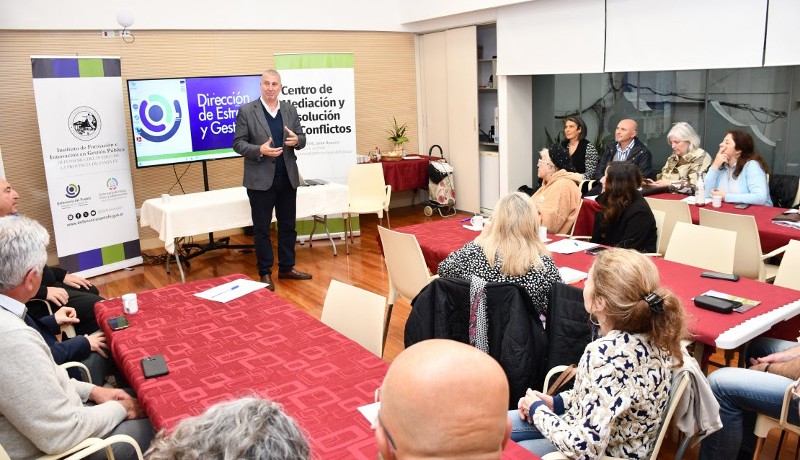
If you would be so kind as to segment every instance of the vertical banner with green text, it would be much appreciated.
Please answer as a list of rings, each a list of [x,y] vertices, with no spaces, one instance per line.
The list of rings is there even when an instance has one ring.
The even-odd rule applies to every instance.
[[[355,90],[354,77],[354,53],[299,53],[294,54],[276,54],[274,58],[275,68],[280,72],[283,91],[280,98],[295,105],[306,134],[307,142],[305,148],[297,152],[299,171],[304,178],[325,179],[346,185],[348,167],[356,162]]]
[[[45,57],[31,56],[32,72],[45,172],[60,267],[85,276],[93,276],[142,263],[128,152],[128,142],[125,124],[120,59],[116,57]]]

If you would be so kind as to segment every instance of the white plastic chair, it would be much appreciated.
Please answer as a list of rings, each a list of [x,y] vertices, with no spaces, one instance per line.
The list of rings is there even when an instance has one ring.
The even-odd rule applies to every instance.
[[[790,403],[792,399],[792,392],[795,382],[791,382],[786,389],[784,395],[781,412],[780,419],[776,419],[761,413],[760,412],[757,416],[754,432],[757,438],[753,458],[757,459],[763,446],[765,440],[771,430],[775,428],[792,432],[800,436],[800,427],[788,422],[788,414]]]
[[[664,255],[664,259],[713,271],[729,274],[733,273],[736,238],[736,233],[732,231],[690,224],[683,222],[677,222],[673,229],[671,237]]]
[[[113,444],[120,443],[128,444],[133,447],[139,460],[143,460],[143,455],[141,449],[136,440],[127,435],[119,434],[104,439],[98,438],[88,438],[62,453],[41,456],[36,460],[56,460],[60,459],[67,460],[74,460],[81,459],[101,450],[105,449],[106,458],[110,460],[114,460],[112,449]],[[6,451],[0,445],[0,460],[11,460]]]
[[[770,281],[774,278],[778,270],[778,266],[765,263],[765,260],[785,251],[786,245],[766,254],[762,254],[760,239],[757,225],[753,216],[727,213],[703,208],[700,211],[700,225],[734,231],[737,235],[736,241],[733,273],[744,277],[761,281]]]
[[[666,217],[666,213],[662,211],[654,209],[650,209],[655,219],[657,230],[657,243],[656,248],[660,247],[663,236],[664,224]],[[646,253],[645,255],[657,257],[662,257],[664,253],[657,252],[653,253]]]
[[[382,165],[378,163],[372,164],[354,164],[349,168],[348,179],[348,212],[342,215],[348,225],[345,230],[349,229],[351,243],[353,242],[352,225],[352,215],[377,213],[381,226],[384,210],[387,216],[387,226],[390,227],[389,210],[389,205],[391,197],[391,185],[385,184]]]
[[[379,357],[382,357],[384,308],[386,303],[386,298],[382,296],[342,282],[331,280],[324,302],[321,321],[362,346]]]
[[[790,240],[789,244],[785,247],[786,249],[784,253],[783,258],[778,268],[774,281],[774,285],[800,290],[800,241],[796,240]]]
[[[385,347],[386,337],[388,332],[393,306],[399,296],[410,302],[432,280],[438,277],[438,275],[431,275],[425,262],[424,257],[416,237],[411,234],[394,231],[378,226],[382,246],[389,279],[389,285],[388,306],[384,329],[383,343]]]
[[[656,250],[658,254],[665,254],[675,225],[678,222],[692,223],[691,215],[688,203],[677,200],[667,200],[645,197],[651,209],[664,212],[665,216],[663,224],[663,229],[660,229],[661,234],[661,238]]]

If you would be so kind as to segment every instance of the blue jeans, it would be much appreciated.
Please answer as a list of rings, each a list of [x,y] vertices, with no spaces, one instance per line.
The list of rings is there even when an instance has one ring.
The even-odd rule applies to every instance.
[[[559,450],[546,438],[542,434],[533,424],[529,423],[525,420],[520,419],[518,410],[509,410],[508,416],[512,422],[512,430],[510,438],[512,440],[527,450],[539,456],[542,456],[548,453]]]
[[[720,417],[723,424],[723,428],[703,440],[699,458],[702,460],[748,458],[752,458],[755,442],[754,430],[757,413],[762,413],[778,419],[780,415],[783,398],[786,388],[793,381],[788,378],[773,374],[740,368],[722,368],[712,373],[708,379],[712,390],[720,405]],[[799,343],[767,338],[762,338],[754,341],[748,348],[747,357],[749,366],[749,358],[761,357],[797,346]],[[797,402],[793,401],[789,408],[789,421],[796,424],[799,420]]]

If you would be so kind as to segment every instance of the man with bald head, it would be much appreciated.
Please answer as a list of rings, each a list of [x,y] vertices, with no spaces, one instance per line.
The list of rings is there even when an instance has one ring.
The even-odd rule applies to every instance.
[[[637,137],[638,131],[638,125],[633,119],[623,119],[618,124],[615,131],[615,142],[607,147],[601,158],[595,173],[595,180],[598,180],[604,176],[606,167],[610,161],[628,161],[636,164],[639,168],[644,178],[652,178],[652,155],[645,144]]]
[[[381,405],[376,426],[376,442],[382,459],[422,459],[426,458],[481,459],[499,459],[509,438],[510,424],[507,414],[509,391],[506,376],[498,363],[488,355],[469,345],[449,340],[433,339],[420,342],[406,349],[393,361],[379,390]]]

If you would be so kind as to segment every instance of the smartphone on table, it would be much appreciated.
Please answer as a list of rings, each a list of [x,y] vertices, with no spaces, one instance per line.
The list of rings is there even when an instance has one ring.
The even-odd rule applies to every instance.
[[[750,204],[744,203],[739,203],[735,205],[735,209],[746,209],[750,207]]]
[[[107,319],[107,321],[112,331],[116,331],[130,327],[130,324],[128,320],[125,316],[118,316]]]
[[[152,378],[165,375],[169,373],[165,359],[163,355],[159,354],[142,358],[141,363],[145,378]]]

